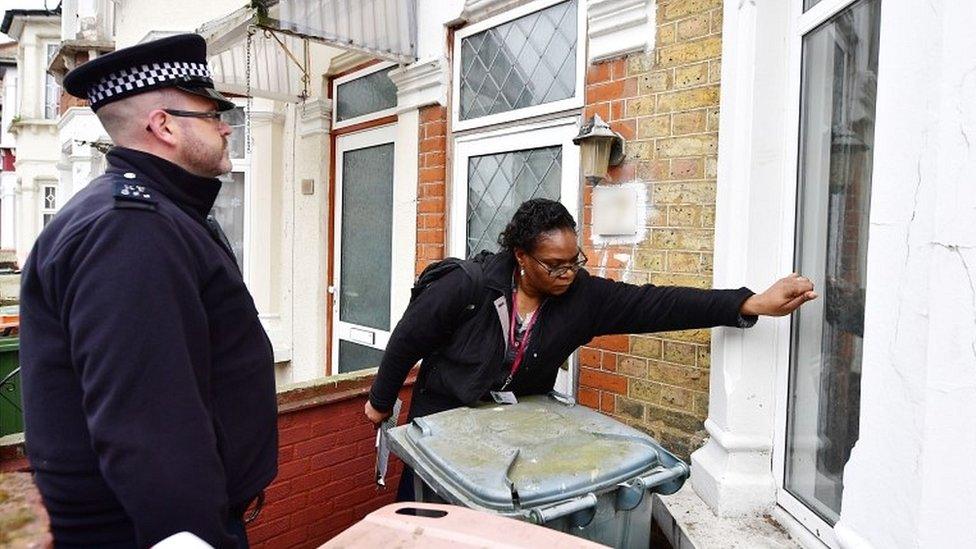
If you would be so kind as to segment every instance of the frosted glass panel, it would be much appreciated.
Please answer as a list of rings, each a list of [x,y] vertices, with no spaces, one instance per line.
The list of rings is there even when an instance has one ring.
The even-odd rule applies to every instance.
[[[339,373],[343,373],[373,368],[377,368],[383,355],[383,351],[344,340],[339,340]]]
[[[388,109],[396,106],[396,87],[388,75],[391,69],[381,70],[337,86],[336,117],[337,121],[341,121]]]
[[[211,212],[218,222],[228,239],[239,266],[243,269],[244,263],[244,231],[245,203],[244,172],[231,172],[220,177],[222,185]]]
[[[390,330],[390,303],[393,175],[394,145],[390,143],[346,152],[342,156],[342,175],[340,299],[340,320],[346,322],[383,330]]]

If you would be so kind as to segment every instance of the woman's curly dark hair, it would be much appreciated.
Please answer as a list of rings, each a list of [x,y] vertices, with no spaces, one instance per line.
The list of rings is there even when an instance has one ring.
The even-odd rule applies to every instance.
[[[559,202],[543,198],[534,198],[523,203],[515,213],[503,232],[498,236],[498,244],[506,251],[513,251],[518,248],[531,252],[535,249],[539,236],[552,230],[565,229],[576,230],[576,222],[565,207]]]

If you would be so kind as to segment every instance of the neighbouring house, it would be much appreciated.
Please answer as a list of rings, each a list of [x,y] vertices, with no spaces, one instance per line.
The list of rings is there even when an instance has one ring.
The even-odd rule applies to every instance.
[[[580,402],[650,433],[693,465],[691,479],[679,494],[655,499],[655,516],[675,546],[755,546],[758,537],[802,547],[953,547],[975,538],[976,475],[968,465],[976,451],[976,259],[976,191],[967,178],[976,166],[970,135],[976,135],[976,73],[974,65],[976,6],[950,0],[921,3],[882,0],[373,0],[354,3],[318,0],[174,3],[164,12],[147,0],[112,3],[115,48],[170,33],[196,30],[207,38],[218,88],[239,98],[240,120],[222,220],[243,259],[245,276],[275,347],[280,391],[280,475],[268,493],[267,509],[250,531],[256,547],[317,546],[393,496],[372,488],[373,431],[361,416],[364,395],[390,332],[405,308],[414,276],[431,261],[493,248],[496,235],[521,201],[534,195],[559,199],[577,216],[590,272],[629,282],[762,289],[793,270],[813,278],[821,297],[790,318],[764,319],[751,330],[723,329],[600,337],[581,349],[556,383]],[[581,178],[581,149],[572,143],[583,121],[596,113],[624,138],[626,158],[596,186]]]
[[[14,254],[15,246],[14,231],[16,174],[14,168],[16,149],[14,137],[9,130],[15,116],[18,101],[17,96],[17,42],[11,41],[0,45],[0,249],[5,255],[4,262],[9,260],[6,256]]]
[[[57,133],[58,109],[61,91],[53,76],[47,73],[48,64],[59,47],[60,37],[60,10],[15,9],[6,11],[0,26],[0,31],[16,42],[16,75],[13,83],[15,100],[6,107],[11,109],[10,127],[5,129],[13,136],[15,151],[13,166],[16,178],[12,187],[4,185],[2,190],[4,203],[11,202],[13,235],[0,235],[0,239],[13,244],[18,263],[22,264],[39,232],[55,213],[59,205],[58,190],[59,185]]]

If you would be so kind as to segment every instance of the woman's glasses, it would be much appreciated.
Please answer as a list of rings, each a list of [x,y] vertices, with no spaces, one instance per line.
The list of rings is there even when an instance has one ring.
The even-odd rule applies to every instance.
[[[575,273],[585,266],[588,260],[582,249],[578,249],[577,259],[572,264],[566,265],[561,265],[556,267],[552,267],[530,254],[526,254],[542,266],[552,278],[559,278],[569,272]]]

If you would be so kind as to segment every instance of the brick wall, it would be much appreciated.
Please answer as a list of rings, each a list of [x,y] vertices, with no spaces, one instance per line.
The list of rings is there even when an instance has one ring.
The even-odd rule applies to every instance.
[[[419,127],[419,156],[416,272],[418,274],[431,262],[441,259],[445,256],[445,230],[446,194],[445,190],[446,172],[446,148],[447,108],[435,105],[421,108]]]
[[[258,519],[248,527],[249,542],[254,549],[289,547],[318,547],[374,510],[394,501],[403,463],[392,456],[387,477],[387,489],[380,491],[374,485],[375,430],[362,414],[371,376],[347,381],[321,384],[279,395],[279,474],[267,490],[265,506]],[[401,390],[402,407],[400,423],[405,422],[411,387]]]
[[[637,178],[648,183],[647,240],[637,245],[585,250],[594,265],[605,259],[607,277],[638,283],[673,284],[705,288],[711,286],[718,120],[722,0],[658,0],[656,50],[592,65],[587,70],[586,114],[600,113],[627,141],[627,161],[609,173],[617,183]],[[709,330],[599,338],[581,350],[580,401],[648,432],[685,459],[701,444],[708,403],[709,357]],[[584,242],[590,243],[591,189],[584,189]]]
[[[64,114],[70,107],[87,107],[89,104],[87,100],[74,97],[66,92],[62,88],[59,100],[59,114]],[[89,61],[89,56],[87,52],[77,52],[74,56],[74,66],[79,66]]]
[[[394,501],[403,464],[392,455],[387,477],[387,489],[380,491],[374,485],[375,431],[362,413],[372,375],[338,381],[321,381],[279,394],[279,474],[267,490],[265,506],[258,519],[248,527],[250,545],[256,549],[290,547],[318,547],[374,510]],[[0,446],[0,481],[6,472],[27,470],[22,441]],[[405,423],[413,381],[411,377],[401,392],[403,403],[400,424]],[[38,511],[36,519],[46,521],[46,515]],[[0,519],[7,517],[0,511]]]

